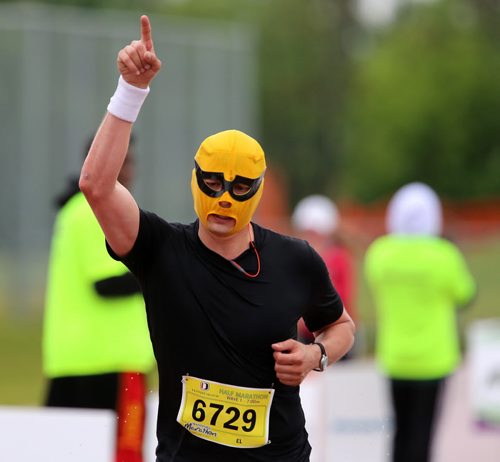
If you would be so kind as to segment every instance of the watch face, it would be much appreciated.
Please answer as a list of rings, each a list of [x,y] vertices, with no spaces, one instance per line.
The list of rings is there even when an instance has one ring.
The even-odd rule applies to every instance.
[[[325,370],[328,365],[328,357],[326,355],[322,355],[320,363],[321,369],[321,370]]]

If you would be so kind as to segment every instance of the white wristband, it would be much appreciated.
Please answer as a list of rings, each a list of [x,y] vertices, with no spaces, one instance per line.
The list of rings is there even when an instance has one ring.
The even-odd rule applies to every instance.
[[[120,75],[115,93],[111,98],[107,108],[108,112],[121,119],[132,123],[136,120],[142,105],[150,90],[149,86],[144,89],[132,85],[126,82]]]

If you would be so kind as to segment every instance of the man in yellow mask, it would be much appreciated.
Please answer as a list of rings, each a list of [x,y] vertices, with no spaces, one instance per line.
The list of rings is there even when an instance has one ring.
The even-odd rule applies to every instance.
[[[266,165],[263,151],[260,145],[252,138],[238,130],[228,130],[209,137],[202,143],[196,155],[191,184],[194,201],[194,208],[202,224],[215,233],[227,233],[234,234],[242,230],[250,221],[262,196]]]
[[[142,287],[150,332],[159,372],[159,405],[157,425],[157,462],[176,461],[266,461],[308,462],[311,452],[299,395],[299,385],[312,370],[322,371],[343,356],[353,345],[354,326],[331,282],[324,261],[306,242],[270,231],[251,221],[263,191],[266,166],[264,153],[257,140],[237,130],[224,131],[211,136],[202,142],[196,155],[191,184],[197,220],[188,224],[171,223],[148,211],[140,209],[129,191],[117,181],[119,169],[125,157],[132,126],[149,91],[149,85],[160,69],[161,63],[154,50],[149,18],[141,16],[141,39],[123,48],[118,55],[119,83],[81,171],[80,186],[105,234],[110,254],[124,263],[136,277]],[[302,317],[316,340],[307,345],[297,341],[297,320]]]

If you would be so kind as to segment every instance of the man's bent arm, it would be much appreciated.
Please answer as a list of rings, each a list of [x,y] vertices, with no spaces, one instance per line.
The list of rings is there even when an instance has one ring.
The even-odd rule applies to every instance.
[[[272,345],[276,374],[281,383],[292,386],[300,385],[307,375],[320,364],[321,350],[315,345],[310,344],[306,345],[293,339],[289,339]],[[319,331],[314,332],[315,339],[323,344],[326,350],[329,364],[334,363],[346,354],[351,348],[354,342],[355,325],[344,308],[341,318]]]
[[[352,347],[354,343],[355,325],[345,309],[345,307],[342,314],[337,321],[327,326],[321,330],[313,333],[315,337],[315,341],[321,342],[325,347],[330,364],[334,363],[344,356]],[[319,351],[319,348],[315,348]]]

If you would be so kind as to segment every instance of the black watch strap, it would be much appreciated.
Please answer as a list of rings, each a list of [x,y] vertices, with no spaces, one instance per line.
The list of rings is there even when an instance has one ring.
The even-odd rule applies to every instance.
[[[315,345],[319,346],[319,347],[321,351],[321,356],[320,361],[318,367],[313,369],[313,370],[318,371],[324,371],[326,367],[328,364],[328,359],[327,355],[326,350],[323,344],[319,342],[314,342],[311,344]]]

